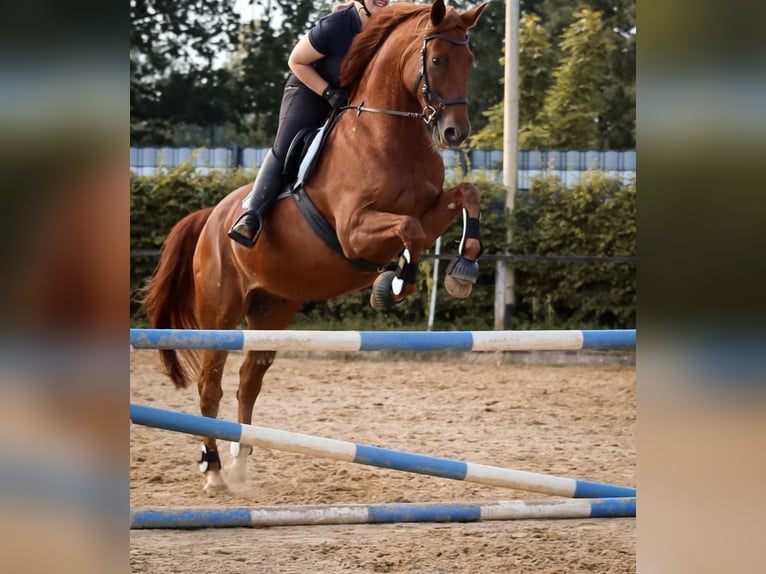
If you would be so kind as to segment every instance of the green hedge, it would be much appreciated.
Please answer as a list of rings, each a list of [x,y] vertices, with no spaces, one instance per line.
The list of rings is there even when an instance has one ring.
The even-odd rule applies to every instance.
[[[165,238],[174,224],[186,215],[200,208],[217,203],[228,193],[253,179],[255,173],[244,173],[240,170],[216,171],[204,175],[196,173],[193,166],[186,165],[173,169],[161,169],[156,176],[138,176],[131,172],[130,186],[131,224],[131,250],[156,250],[161,248]],[[157,256],[132,256],[130,265],[131,281],[131,319],[140,322],[145,318],[136,299],[137,291],[151,274],[158,261]]]
[[[519,194],[515,203],[512,221],[512,252],[520,254],[636,257],[636,188],[634,183],[626,186],[600,172],[586,172],[577,185],[567,188],[556,177],[542,177],[535,180],[529,192]],[[538,264],[522,263],[514,266],[517,289],[517,302],[513,321],[518,328],[634,328],[636,320],[636,281],[635,266],[627,264],[551,263]]]
[[[541,178],[534,181],[531,190],[517,194],[513,216],[509,219],[504,209],[504,188],[492,178],[471,173],[468,178],[482,190],[482,236],[486,254],[502,253],[546,255],[635,256],[635,186],[624,186],[598,172],[586,174],[581,184],[568,189],[556,178]],[[635,326],[635,267],[631,265],[554,264],[546,263],[514,264],[517,302],[511,321],[511,328],[629,328]],[[190,166],[148,177],[131,176],[131,249],[159,249],[171,226],[187,213],[220,200],[225,194],[252,179],[255,174],[238,171],[215,172],[209,175],[196,174]],[[297,328],[338,329],[426,329],[433,279],[433,260],[423,260],[420,265],[418,291],[390,312],[373,310],[369,304],[369,289],[324,302],[306,302],[293,325]],[[484,260],[480,265],[480,275],[470,298],[455,300],[444,291],[443,279],[447,261],[441,261],[434,328],[438,330],[469,330],[492,329],[494,324],[494,262]],[[134,294],[156,265],[156,256],[131,257],[131,289]],[[455,254],[462,230],[459,219],[442,239],[442,254]],[[132,300],[131,319],[138,324],[144,322],[140,306]],[[507,232],[509,224],[512,230],[510,247]]]

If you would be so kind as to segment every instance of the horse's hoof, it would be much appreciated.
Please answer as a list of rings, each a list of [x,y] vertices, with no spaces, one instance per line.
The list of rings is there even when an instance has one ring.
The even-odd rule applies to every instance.
[[[460,299],[467,298],[472,292],[473,283],[465,280],[456,278],[448,274],[445,278],[444,285],[446,290],[452,297]]]
[[[241,484],[245,482],[247,478],[247,469],[244,459],[242,462],[236,459],[226,468],[226,480],[231,483]]]
[[[396,304],[393,294],[392,284],[396,275],[394,271],[386,271],[378,276],[375,280],[372,286],[372,291],[370,297],[370,303],[373,308],[378,309],[392,309]]]
[[[241,445],[235,441],[230,444],[230,450],[232,457],[230,464],[227,466],[225,474],[227,482],[241,484],[245,482],[247,478],[247,462],[248,456],[253,450],[253,446]]]
[[[450,263],[447,269],[447,274],[445,278],[445,288],[451,296],[460,299],[468,297],[472,291],[473,284],[475,284],[479,274],[479,269],[478,262],[469,260],[462,257],[458,257]]]
[[[212,496],[219,494],[228,492],[228,486],[221,476],[220,471],[208,471],[206,474],[206,483],[203,490],[207,495]]]
[[[214,485],[210,484],[206,484],[203,490],[209,496],[214,497],[221,494],[225,494],[229,492],[228,486],[224,483],[222,484],[218,484]]]
[[[470,260],[463,257],[457,257],[451,261],[446,271],[446,275],[462,280],[467,281],[474,284],[478,278],[479,272],[479,266],[477,260]]]

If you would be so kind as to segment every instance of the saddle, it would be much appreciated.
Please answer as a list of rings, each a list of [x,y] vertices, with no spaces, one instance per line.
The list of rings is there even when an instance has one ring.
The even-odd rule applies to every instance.
[[[292,141],[287,153],[283,169],[284,180],[290,193],[296,191],[298,187],[302,187],[312,172],[327,137],[341,114],[334,112],[323,125],[317,128],[309,127],[305,128],[299,132]]]
[[[291,193],[296,185],[302,185],[308,175],[312,170],[318,156],[318,152],[327,134],[327,123],[319,128],[305,128],[298,133],[293,140],[288,150],[283,169],[283,173],[287,193]],[[299,181],[299,173],[302,173]]]

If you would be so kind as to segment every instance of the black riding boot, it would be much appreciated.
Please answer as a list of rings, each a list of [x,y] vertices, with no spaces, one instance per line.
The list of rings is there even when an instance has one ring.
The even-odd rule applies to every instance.
[[[267,154],[265,159],[258,172],[253,185],[253,189],[246,199],[247,203],[245,212],[235,222],[229,231],[228,236],[239,244],[249,248],[253,247],[263,227],[263,217],[273,204],[283,185],[282,164],[275,156],[271,148]]]

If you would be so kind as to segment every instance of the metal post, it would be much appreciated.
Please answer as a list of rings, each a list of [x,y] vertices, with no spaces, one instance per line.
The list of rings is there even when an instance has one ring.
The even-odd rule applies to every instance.
[[[435,243],[434,252],[435,255],[433,273],[433,283],[430,302],[427,329],[429,332],[433,329],[438,286],[438,276],[440,259],[439,259],[441,243],[441,237],[438,237]]]

